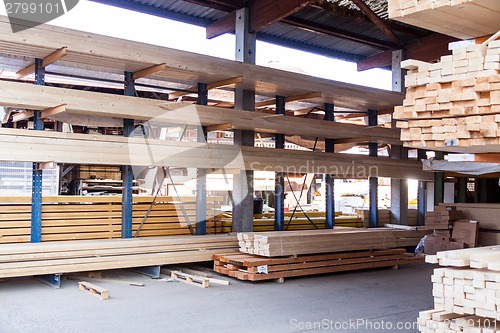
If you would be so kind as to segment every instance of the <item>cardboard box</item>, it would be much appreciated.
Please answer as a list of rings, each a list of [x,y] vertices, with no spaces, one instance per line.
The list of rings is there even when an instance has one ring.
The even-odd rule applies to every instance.
[[[433,235],[444,238],[449,241],[451,238],[451,232],[448,228],[448,230],[440,229],[436,229],[438,230],[434,230]]]
[[[427,230],[439,229],[440,230],[447,230],[451,228],[450,222],[446,220],[443,220],[431,218],[426,217],[425,224]]]
[[[455,241],[464,243],[468,248],[476,247],[477,243],[478,231],[478,222],[470,220],[462,220],[454,222],[452,234],[452,240]]]
[[[456,242],[450,241],[443,237],[438,237],[434,235],[428,235],[424,241],[424,253],[427,254],[433,255],[441,251],[445,251],[459,249],[463,249],[465,246],[465,244],[461,242]]]

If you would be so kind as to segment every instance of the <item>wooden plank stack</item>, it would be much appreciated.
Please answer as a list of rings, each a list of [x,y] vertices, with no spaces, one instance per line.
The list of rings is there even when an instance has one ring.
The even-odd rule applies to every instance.
[[[490,41],[487,45],[475,44],[464,47],[455,48],[451,55],[441,57],[441,61],[433,64],[414,60],[403,60],[402,67],[409,70],[405,79],[407,90],[406,97],[402,105],[395,108],[394,118],[399,120],[396,125],[401,129],[401,139],[405,146],[419,148],[456,147],[464,147],[484,145],[500,145],[500,40]]]
[[[42,241],[57,241],[95,239],[112,239],[121,237],[122,211],[121,196],[89,197],[75,197],[58,196],[54,197],[44,197],[42,208]],[[196,206],[194,197],[183,197],[179,199],[174,197],[158,197],[146,219],[144,219],[153,201],[153,196],[134,196],[132,219],[132,226],[134,235],[143,220],[144,222],[137,237],[177,235],[187,235],[191,233],[183,211],[184,209],[194,231],[196,230]],[[29,242],[31,230],[31,197],[18,197],[16,198],[0,198],[0,244]],[[221,233],[221,225],[217,216],[220,212],[220,197],[207,197],[207,234]]]
[[[498,25],[498,17],[500,14],[500,3],[495,0],[389,0],[389,18],[437,32],[462,39],[468,39],[493,34],[500,28]]]
[[[281,231],[258,233],[259,232],[247,233],[238,233],[238,239],[240,247],[240,252],[268,257],[277,257],[282,256],[325,253],[349,251],[361,250],[394,248],[404,246],[413,246],[417,245],[419,241],[427,232],[426,230],[420,231],[412,231],[380,228],[376,229],[350,229],[338,228],[331,230],[291,231],[279,232]]]
[[[0,245],[0,278],[18,277],[36,275],[78,272],[172,264],[211,261],[213,254],[237,252],[237,241],[235,235],[208,235],[206,236],[186,236],[147,238],[99,240],[89,240],[65,242],[49,242],[22,244],[6,244]]]
[[[478,248],[439,252],[436,256],[427,256],[426,261],[452,267],[436,268],[431,278],[433,283],[434,310],[424,311],[420,313],[419,321],[421,332],[497,332],[500,323],[496,321],[500,319],[500,247]]]
[[[382,227],[388,224],[395,223],[392,218],[391,209],[378,209],[378,220],[377,218],[378,227]],[[417,224],[417,209],[408,209],[408,218],[404,225],[414,226],[418,225]],[[363,227],[369,227],[369,210],[364,209],[362,210],[357,210],[357,213],[362,216],[363,220]]]
[[[354,251],[350,252],[307,255],[303,255],[295,257],[275,258],[268,258],[245,254],[223,254],[214,256],[214,271],[241,280],[256,281],[280,279],[292,277],[365,269],[397,266],[406,264],[422,262],[422,258],[413,256],[412,254],[406,253],[405,249],[390,249],[386,250]]]

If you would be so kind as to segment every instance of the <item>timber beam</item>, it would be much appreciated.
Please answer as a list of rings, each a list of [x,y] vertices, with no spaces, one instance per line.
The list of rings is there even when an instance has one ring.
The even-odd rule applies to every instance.
[[[67,52],[67,47],[63,47],[53,52],[44,58],[42,60],[41,67],[44,68],[49,65],[66,56]],[[16,72],[17,77],[20,78],[24,77],[31,74],[35,73],[35,65],[34,63],[29,66]]]
[[[158,73],[167,69],[167,65],[164,63],[160,64],[154,65],[153,66],[137,71],[132,74],[132,79],[134,80]]]
[[[307,93],[298,95],[285,97],[285,103],[289,102],[298,101],[308,100],[322,97],[322,93],[320,92],[310,92],[312,93]],[[255,103],[255,107],[257,108],[276,104],[276,99],[270,99],[268,100],[260,101]]]
[[[235,85],[235,84],[243,82],[243,78],[242,76],[238,76],[238,77],[231,78],[218,81],[210,83],[206,85],[207,90],[210,90]],[[174,92],[169,94],[169,98],[177,98],[186,95],[199,92],[198,91],[198,86],[193,86],[191,87],[186,89],[186,91],[182,91]]]

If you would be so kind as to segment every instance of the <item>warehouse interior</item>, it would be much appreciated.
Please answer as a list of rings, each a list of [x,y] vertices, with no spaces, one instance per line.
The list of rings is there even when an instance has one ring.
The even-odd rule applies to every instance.
[[[234,39],[234,58],[230,60],[172,48],[52,25],[49,19],[18,12],[0,16],[0,157],[0,291],[15,308],[0,310],[0,332],[34,331],[17,313],[61,301],[70,313],[43,324],[43,330],[95,331],[99,326],[111,331],[138,331],[172,325],[170,331],[248,331],[255,320],[257,330],[285,332],[332,329],[308,324],[326,319],[341,322],[357,319],[372,322],[408,323],[399,332],[440,332],[443,325],[452,333],[471,326],[485,333],[497,319],[497,248],[500,232],[496,217],[499,206],[500,116],[500,4],[492,0],[151,0],[98,0],[93,2],[204,28],[207,40],[230,34]],[[391,73],[391,90],[308,75],[300,69],[257,65],[258,41],[357,64],[357,70],[385,69]],[[143,314],[151,322],[143,327],[120,323],[115,310],[123,306],[131,313],[147,300],[166,304],[170,291],[176,293],[179,316],[171,322],[152,314]],[[180,314],[191,304],[208,301],[195,286],[209,289],[216,307],[233,306],[231,319],[225,323],[204,314],[209,326],[191,323]],[[76,321],[69,318],[77,306],[94,307],[84,292],[106,301]],[[111,320],[106,325],[97,311],[109,311]],[[256,298],[269,305],[270,313],[262,313]],[[78,5],[63,1],[68,10],[78,11]],[[295,302],[303,308],[298,316],[290,305]],[[370,332],[379,329],[358,326],[355,330]],[[20,292],[28,304],[16,301]],[[380,294],[378,287],[395,291]],[[396,304],[409,300],[404,308]],[[152,288],[141,295],[134,292]]]

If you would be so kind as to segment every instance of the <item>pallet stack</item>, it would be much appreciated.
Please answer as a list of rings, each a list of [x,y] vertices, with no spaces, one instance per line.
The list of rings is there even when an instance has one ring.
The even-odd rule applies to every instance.
[[[500,40],[490,42],[486,45],[480,44],[474,44],[464,47],[455,48],[450,55],[441,57],[441,61],[433,64],[414,60],[404,60],[402,66],[409,71],[405,79],[407,90],[406,97],[402,105],[395,108],[394,118],[398,120],[397,127],[401,129],[401,138],[405,146],[420,148],[430,148],[452,146],[466,147],[471,146],[500,144]]]
[[[431,278],[433,283],[434,310],[420,312],[419,321],[421,332],[495,332],[500,326],[500,306],[500,251],[500,247],[481,248],[458,250],[440,252],[435,256],[428,256],[425,261],[451,267],[436,268]]]
[[[437,32],[462,39],[466,39],[483,36],[495,33],[498,29],[498,16],[500,13],[500,3],[495,0],[388,0],[389,18]]]
[[[353,251],[351,252],[319,254],[313,255],[303,255],[295,257],[275,258],[269,258],[246,254],[227,254],[214,256],[214,271],[240,280],[257,281],[278,279],[301,276],[365,269],[397,266],[407,264],[422,262],[422,258],[413,256],[413,254],[407,253],[405,249],[391,249],[387,250]]]

